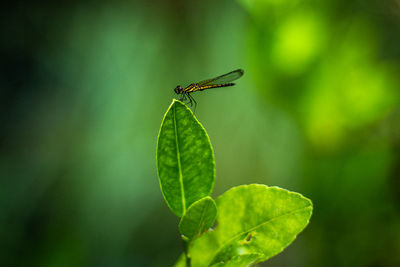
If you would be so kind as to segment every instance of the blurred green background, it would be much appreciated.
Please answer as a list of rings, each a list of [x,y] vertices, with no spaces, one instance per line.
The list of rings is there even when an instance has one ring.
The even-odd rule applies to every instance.
[[[315,207],[311,223],[289,248],[260,266],[400,266],[400,0],[334,0],[318,1],[286,0],[188,1],[180,0],[132,1],[14,1],[1,9],[1,41],[0,114],[0,258],[3,266],[171,266],[183,250],[177,227],[178,219],[169,210],[162,197],[156,172],[155,153],[157,136],[162,118],[174,95],[173,88],[242,68],[246,71],[235,87],[207,91],[193,95],[199,103],[195,114],[206,129],[214,146],[217,171],[214,198],[235,185],[254,183],[273,185],[299,192],[312,199]]]

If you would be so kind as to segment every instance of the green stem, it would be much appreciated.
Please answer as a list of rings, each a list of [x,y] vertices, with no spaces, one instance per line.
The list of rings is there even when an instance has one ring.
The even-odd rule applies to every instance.
[[[186,267],[190,267],[191,265],[191,257],[189,251],[190,244],[190,240],[184,236],[182,236],[182,237],[184,244],[184,250],[186,261]]]

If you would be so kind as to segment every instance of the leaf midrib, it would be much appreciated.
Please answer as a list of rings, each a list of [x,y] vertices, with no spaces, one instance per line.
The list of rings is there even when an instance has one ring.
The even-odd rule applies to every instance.
[[[182,209],[183,209],[182,213],[182,217],[185,214],[186,210],[186,206],[184,189],[183,180],[182,170],[180,157],[180,153],[178,139],[178,133],[176,123],[176,105],[173,105],[173,111],[175,134],[175,138],[177,154],[177,158],[179,174],[179,179],[181,191]]]

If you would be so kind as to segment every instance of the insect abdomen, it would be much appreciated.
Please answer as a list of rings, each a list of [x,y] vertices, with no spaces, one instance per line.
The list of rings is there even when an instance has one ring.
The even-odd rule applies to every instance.
[[[227,83],[223,84],[219,84],[211,85],[204,86],[199,88],[198,90],[201,91],[208,89],[222,87],[232,86],[236,84],[234,83]]]

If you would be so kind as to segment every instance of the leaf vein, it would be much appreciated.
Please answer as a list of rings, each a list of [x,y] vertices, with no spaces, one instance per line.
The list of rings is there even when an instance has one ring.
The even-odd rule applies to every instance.
[[[270,219],[251,228],[247,230],[241,232],[235,235],[223,244],[217,251],[214,255],[211,262],[213,262],[214,259],[220,252],[221,251],[234,240],[238,237],[244,234],[246,234],[274,220],[282,217],[291,215],[296,213],[297,212],[304,210],[310,207],[312,205],[308,205],[306,206],[287,213],[280,215]]]

